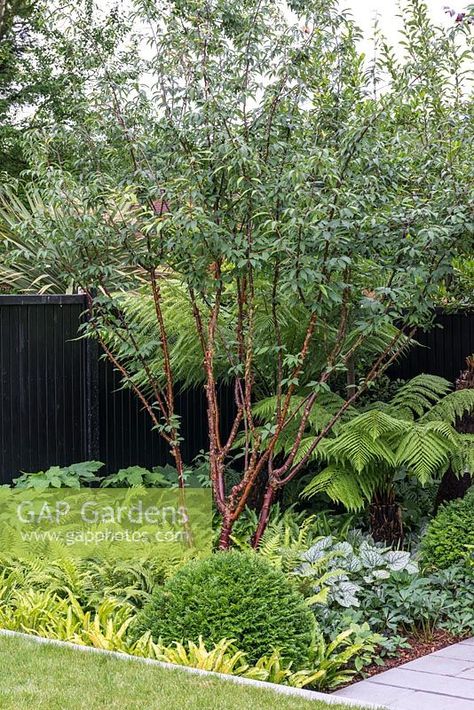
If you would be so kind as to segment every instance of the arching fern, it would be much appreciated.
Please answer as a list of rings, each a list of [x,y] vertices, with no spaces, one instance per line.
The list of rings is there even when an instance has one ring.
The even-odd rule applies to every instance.
[[[387,405],[372,404],[366,411],[357,414],[341,426],[338,432],[318,446],[315,453],[328,464],[304,489],[303,496],[312,497],[324,492],[333,500],[341,503],[349,510],[361,510],[376,492],[392,487],[396,472],[401,469],[416,477],[423,485],[442,473],[450,464],[457,473],[474,473],[474,436],[457,433],[454,427],[457,418],[474,411],[474,390],[468,389],[450,392],[450,384],[442,378],[431,375],[420,375],[403,385]],[[316,431],[303,440],[309,448]]]

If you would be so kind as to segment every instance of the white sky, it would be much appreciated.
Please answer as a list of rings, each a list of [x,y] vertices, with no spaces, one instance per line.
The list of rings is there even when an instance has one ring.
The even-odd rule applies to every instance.
[[[379,19],[379,26],[388,41],[398,54],[402,51],[398,44],[400,38],[398,33],[402,23],[398,17],[400,5],[406,4],[409,0],[339,0],[340,9],[348,9],[357,24],[363,32],[365,39],[361,48],[369,58],[372,54],[372,44],[370,40],[372,36],[374,19],[377,15]],[[462,12],[469,4],[469,0],[421,0],[427,5],[430,16],[434,24],[446,27],[453,26],[455,20],[447,14],[446,9],[448,8],[456,12]],[[95,0],[96,6],[104,10],[116,5],[117,0]],[[132,4],[131,0],[118,0],[124,8],[129,8]]]
[[[397,16],[399,9],[400,1],[403,5],[404,0],[339,0],[340,7],[350,10],[357,24],[363,31],[366,38],[371,37],[374,17],[379,15],[379,24],[390,43],[396,44],[400,22]],[[458,12],[465,10],[470,0],[423,0],[428,7],[432,21],[436,24],[444,26],[452,26],[454,20],[444,11],[447,7]],[[99,7],[106,8],[116,4],[116,0],[95,0]],[[127,8],[131,5],[130,0],[121,0],[122,5]]]
[[[399,9],[399,2],[395,0],[340,0],[340,8],[346,8],[350,10],[357,24],[363,31],[366,38],[371,36],[374,17],[378,14],[380,27],[390,43],[396,44],[400,22],[397,16]],[[453,25],[454,20],[447,15],[444,8],[449,7],[460,12],[468,3],[461,0],[425,0],[434,23],[443,26]]]
[[[380,14],[381,24],[385,32],[393,37],[397,24],[396,18],[399,3],[395,0],[341,0],[341,7],[347,7],[351,10],[357,23],[366,31],[370,32],[371,24],[376,13]],[[459,4],[459,0],[425,0],[432,18],[435,23],[444,24],[452,23],[453,20],[445,13],[444,8],[448,6],[458,11],[462,9],[464,3]]]

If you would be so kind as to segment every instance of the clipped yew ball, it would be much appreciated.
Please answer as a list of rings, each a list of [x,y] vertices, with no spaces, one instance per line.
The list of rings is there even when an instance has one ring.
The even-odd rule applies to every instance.
[[[281,571],[275,568],[257,554],[231,551],[217,553],[208,558],[187,564],[161,587],[156,589],[151,600],[142,612],[139,621],[139,632],[150,630],[154,640],[168,644],[190,640],[196,642],[202,637],[208,648],[224,638],[235,640],[236,647],[246,653],[248,661],[253,663],[274,649],[279,649],[286,660],[293,662],[293,668],[303,667],[308,657],[308,652],[315,630],[315,620],[303,597]]]

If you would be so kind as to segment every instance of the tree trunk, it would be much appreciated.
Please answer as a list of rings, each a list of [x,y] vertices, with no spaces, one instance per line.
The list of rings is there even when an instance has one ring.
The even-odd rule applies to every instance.
[[[255,549],[259,546],[261,538],[268,524],[272,505],[275,497],[275,489],[269,485],[268,486],[263,501],[259,517],[259,520],[257,528],[252,540],[252,545]]]
[[[376,542],[382,542],[392,546],[397,546],[403,542],[404,535],[402,517],[400,505],[395,500],[393,488],[385,491],[379,491],[375,493],[370,505],[369,510],[370,529],[372,536]]]
[[[233,522],[229,517],[223,517],[220,533],[219,542],[219,550],[224,551],[229,550],[231,545],[231,537]]]
[[[443,503],[463,497],[471,485],[472,480],[472,476],[470,472],[460,476],[455,474],[453,470],[449,468],[444,475],[440,483],[435,500],[434,511],[436,513],[438,509]],[[467,369],[461,372],[459,377],[456,381],[456,390],[470,388],[474,388],[474,355],[466,358]],[[474,434],[474,416],[471,414],[467,414],[457,420],[455,427],[458,432],[466,434]]]

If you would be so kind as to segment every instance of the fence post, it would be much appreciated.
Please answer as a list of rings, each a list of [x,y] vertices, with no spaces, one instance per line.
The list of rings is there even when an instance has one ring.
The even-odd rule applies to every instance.
[[[99,406],[99,347],[97,341],[93,338],[87,336],[86,341],[86,446],[87,460],[98,460],[100,455],[100,429]]]

